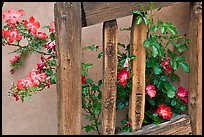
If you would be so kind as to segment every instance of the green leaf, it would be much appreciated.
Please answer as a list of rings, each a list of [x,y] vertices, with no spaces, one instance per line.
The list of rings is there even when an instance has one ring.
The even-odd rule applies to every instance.
[[[148,100],[151,105],[154,106],[156,105],[155,101],[152,99],[150,99]]]
[[[180,108],[180,110],[184,111],[188,108],[184,105],[181,105]]]
[[[171,34],[175,35],[179,32],[177,32],[177,28],[173,25],[171,25],[167,28],[173,33]]]
[[[103,83],[103,81],[101,80],[98,81],[98,86],[101,87]]]
[[[133,11],[134,14],[138,14],[138,15],[142,16],[144,15],[140,12],[142,11],[134,10]]]
[[[151,43],[148,39],[146,39],[143,44],[145,48],[146,47],[148,47],[152,44]]]
[[[103,52],[101,52],[99,53],[97,58],[99,59],[103,56]]]
[[[167,96],[170,98],[174,98],[175,94],[175,92],[171,90],[167,90]]]
[[[93,80],[91,78],[87,78],[86,81],[87,84],[92,84],[93,82]]]
[[[158,55],[158,51],[156,47],[154,46],[152,46],[152,56],[155,57]]]
[[[95,128],[91,125],[86,125],[85,128],[86,132],[90,132],[91,130],[95,130]]]
[[[176,57],[175,61],[176,60],[177,61],[185,61],[185,57],[180,56]]]
[[[88,49],[92,51],[97,51],[99,49],[97,48],[96,48],[95,44],[93,44],[91,45],[85,46],[84,48],[85,50]]]
[[[126,106],[125,105],[124,101],[118,101],[116,104],[117,109],[122,109]]]
[[[167,32],[167,28],[166,24],[164,24],[161,29],[161,33],[163,34]]]
[[[187,44],[177,44],[177,49],[180,53],[181,52],[185,51],[189,48],[185,45]]]
[[[48,53],[51,53],[52,51],[52,49],[48,49]]]
[[[142,17],[141,16],[137,16],[136,18],[136,22],[135,22],[138,26],[142,21]]]
[[[146,17],[143,17],[143,19],[145,23],[145,25],[148,25],[149,21]]]
[[[131,28],[131,27],[127,28],[121,28],[118,30],[122,31],[129,30],[130,32]]]
[[[175,99],[174,98],[171,102],[171,106],[175,106],[177,103]]]
[[[158,75],[162,72],[161,68],[157,65],[155,65],[153,69],[154,73],[157,75]]]
[[[165,75],[164,75],[160,77],[160,81],[166,81],[167,79]]]
[[[184,72],[189,73],[189,68],[188,64],[184,63],[185,62],[181,62],[179,63],[182,68]]]
[[[177,70],[179,65],[178,62],[172,62],[172,66],[174,70]]]
[[[84,63],[83,66],[84,69],[88,69],[92,67],[92,64],[88,63]]]
[[[158,113],[154,113],[153,116],[156,117],[158,116]]]

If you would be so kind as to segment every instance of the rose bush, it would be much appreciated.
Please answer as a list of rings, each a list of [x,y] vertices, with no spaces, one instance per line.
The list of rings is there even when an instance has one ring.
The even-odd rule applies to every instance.
[[[173,83],[180,81],[179,75],[176,72],[180,66],[187,74],[189,71],[189,66],[185,62],[185,57],[181,55],[188,49],[188,40],[183,40],[183,36],[179,35],[176,26],[169,22],[163,22],[159,20],[155,24],[153,17],[153,8],[154,4],[149,2],[150,12],[148,15],[141,4],[141,11],[135,10],[134,9],[133,14],[137,14],[136,24],[139,25],[143,20],[147,27],[147,37],[143,44],[146,50],[146,86],[145,91],[146,95],[145,110],[145,117],[142,125],[153,123],[160,123],[170,119],[174,116],[184,112],[187,108],[188,96],[188,90],[181,86],[176,89]],[[40,91],[47,87],[48,88],[57,81],[56,70],[55,36],[57,36],[53,22],[43,28],[48,29],[47,32],[39,31],[41,24],[32,16],[27,19],[21,19],[25,14],[23,9],[16,11],[10,8],[8,12],[3,14],[2,17],[6,22],[2,29],[2,46],[13,46],[17,48],[12,53],[18,54],[8,61],[12,69],[9,71],[13,74],[22,64],[26,55],[36,53],[41,54],[40,62],[36,64],[36,68],[31,70],[31,71],[24,79],[18,80],[17,84],[13,83],[9,92],[10,96],[14,97],[16,101],[21,100],[23,103],[25,99],[31,100],[31,96],[38,91]],[[91,122],[83,127],[87,132],[94,130],[99,134],[101,134],[99,129],[101,125],[100,116],[101,112],[102,84],[102,80],[100,80],[96,83],[90,78],[88,76],[88,72],[93,65],[87,62],[82,62],[81,67],[82,75],[81,79],[82,85],[82,108],[85,110],[84,117]],[[131,79],[134,74],[132,72],[132,60],[136,59],[136,56],[130,54],[130,44],[126,45],[118,42],[118,56],[117,91],[116,110],[123,109],[129,105],[129,96],[131,93],[132,86]],[[131,131],[131,123],[128,118],[128,110],[127,113],[127,117],[121,121],[123,127],[117,127],[115,132],[126,131]],[[85,46],[84,50],[98,51],[98,46],[92,45]],[[122,31],[131,29],[131,27],[119,29]],[[98,54],[98,59],[102,58],[103,52]],[[174,46],[172,51],[169,46]],[[23,45],[22,40],[25,40]]]

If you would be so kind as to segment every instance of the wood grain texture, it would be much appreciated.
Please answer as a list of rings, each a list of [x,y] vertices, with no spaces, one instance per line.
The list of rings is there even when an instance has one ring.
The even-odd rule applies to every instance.
[[[58,134],[60,135],[81,134],[81,113],[82,105],[81,92],[82,88],[81,83],[81,38],[81,4],[78,2],[57,2],[54,6],[54,13],[56,30],[57,34],[56,41],[57,66],[57,75],[58,81],[57,79],[58,102]]]
[[[99,23],[105,22],[106,21],[123,17],[128,16],[133,14],[132,10],[140,10],[139,3],[140,2],[83,2],[83,7],[85,15],[85,20],[83,20],[83,27],[89,26],[92,25]],[[180,2],[156,2],[155,7],[156,8],[168,6],[179,3]],[[148,2],[141,2],[144,4],[145,10],[147,10],[149,9],[148,4]],[[85,24],[87,25],[84,25]]]
[[[145,49],[143,45],[143,43],[146,38],[147,30],[146,26],[143,21],[140,25],[136,25],[135,22],[137,16],[135,15],[133,15],[132,25],[131,30],[131,41],[130,45],[131,49],[131,54],[136,56],[136,58],[137,59],[133,60],[132,67],[133,74],[132,81],[132,91],[130,95],[129,114],[129,116],[131,124],[132,131],[135,131],[141,129],[143,120],[144,118],[145,97],[145,78],[146,60],[146,56]]]
[[[201,135],[202,133],[202,2],[192,2],[190,5],[190,18],[189,23],[190,21],[189,32],[190,45],[189,48],[189,64],[190,68],[189,81],[189,103],[188,105],[189,109],[189,113],[191,117],[191,121],[192,131],[194,135]]]
[[[103,49],[104,53],[103,58],[104,63],[103,66],[103,79],[104,79],[103,83],[102,102],[102,131],[103,135],[111,135],[115,134],[116,111],[116,105],[117,85],[117,42],[118,28],[116,20],[112,20],[110,21],[104,22],[103,27]]]
[[[183,115],[179,115],[173,118],[169,121],[156,125],[157,124],[152,124],[142,127],[142,129],[135,132],[127,132],[119,133],[119,135],[191,135],[192,133],[190,122],[190,116],[185,114],[181,114]]]

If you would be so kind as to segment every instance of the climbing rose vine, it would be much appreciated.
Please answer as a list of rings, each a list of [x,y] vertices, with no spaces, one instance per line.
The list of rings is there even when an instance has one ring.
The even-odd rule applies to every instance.
[[[170,22],[163,22],[159,20],[156,23],[153,18],[153,8],[154,4],[149,2],[150,11],[148,15],[141,4],[141,11],[135,10],[132,13],[137,15],[136,24],[138,25],[144,22],[147,27],[147,37],[143,44],[146,51],[145,96],[145,115],[143,125],[154,123],[157,124],[166,121],[179,114],[183,113],[187,110],[188,96],[188,90],[181,85],[176,88],[173,83],[180,81],[179,75],[175,72],[180,68],[187,73],[189,72],[189,67],[184,56],[181,55],[188,49],[188,40],[183,40],[182,36],[178,34],[177,28]],[[33,94],[46,88],[50,88],[51,85],[56,84],[57,79],[56,74],[56,54],[55,50],[56,46],[55,41],[55,36],[57,35],[53,21],[48,26],[41,27],[41,23],[35,17],[31,16],[26,19],[22,19],[25,14],[24,10],[20,9],[17,11],[11,8],[7,13],[2,14],[2,18],[5,20],[5,24],[2,29],[2,45],[15,47],[15,51],[10,52],[15,54],[9,61],[11,68],[10,73],[14,74],[17,69],[22,65],[26,56],[30,54],[36,53],[41,55],[37,64],[25,77],[12,84],[9,93],[9,95],[17,101],[21,100],[23,102],[27,99],[31,100]],[[81,65],[82,101],[82,107],[85,112],[83,115],[90,123],[82,127],[86,132],[95,131],[100,135],[101,122],[100,118],[102,106],[101,104],[102,94],[102,87],[103,81],[99,80],[95,82],[89,77],[88,72],[92,68],[93,64],[83,61],[82,60]],[[132,71],[132,61],[138,58],[130,53],[130,44],[126,44],[118,43],[117,85],[117,92],[116,107],[117,111],[128,107],[132,88],[132,76],[134,75]],[[127,131],[131,131],[131,122],[128,116],[128,111],[126,111],[126,118],[121,121],[122,127],[116,127],[116,132]],[[84,46],[83,50],[89,50],[97,53],[99,46],[93,45]],[[131,30],[131,27],[127,28],[120,28],[121,31],[126,31]],[[103,52],[99,52],[97,59],[101,59]],[[167,47],[174,46],[174,51]]]

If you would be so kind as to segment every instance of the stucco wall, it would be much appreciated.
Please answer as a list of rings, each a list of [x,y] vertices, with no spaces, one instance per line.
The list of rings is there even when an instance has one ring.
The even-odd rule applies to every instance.
[[[8,96],[8,92],[12,82],[17,82],[17,80],[24,78],[28,74],[32,68],[36,68],[36,63],[38,63],[41,55],[35,54],[28,56],[23,66],[12,75],[9,71],[10,69],[9,63],[9,59],[15,55],[11,54],[7,54],[15,48],[6,46],[7,47],[2,47],[2,134],[39,134],[46,135],[44,134],[57,135],[57,98],[56,89],[55,85],[50,88],[36,94],[32,98],[32,102],[26,101],[25,103],[17,102],[12,98]],[[102,75],[102,61],[97,59],[97,54],[101,51],[102,47],[102,23],[88,27],[82,29],[82,46],[93,44],[99,45],[100,49],[98,53],[88,52],[83,52],[83,59],[94,64],[89,76],[96,80],[101,79]],[[9,8],[14,8],[16,11],[20,8],[24,9],[26,14],[25,18],[27,19],[32,14],[37,20],[41,22],[41,26],[47,25],[54,20],[54,15],[53,10],[54,6],[54,2],[28,2],[24,3],[20,2],[15,2],[9,3],[5,2],[2,12],[7,12]],[[183,3],[173,6],[164,8],[158,13],[158,17],[164,21],[169,21],[177,26],[180,34],[186,34],[188,30],[189,8],[189,3]],[[119,28],[125,27],[129,27],[131,23],[132,16],[122,18],[118,19],[118,24]],[[129,32],[119,32],[118,38],[119,42],[126,43],[126,45],[129,41]],[[179,83],[176,83],[188,88],[188,76],[181,72],[182,81]],[[118,119],[123,117],[123,113],[117,112]],[[83,126],[86,122],[83,118]],[[120,124],[119,119],[116,124]],[[185,56],[187,57],[188,51]],[[82,134],[85,134],[84,130]]]

